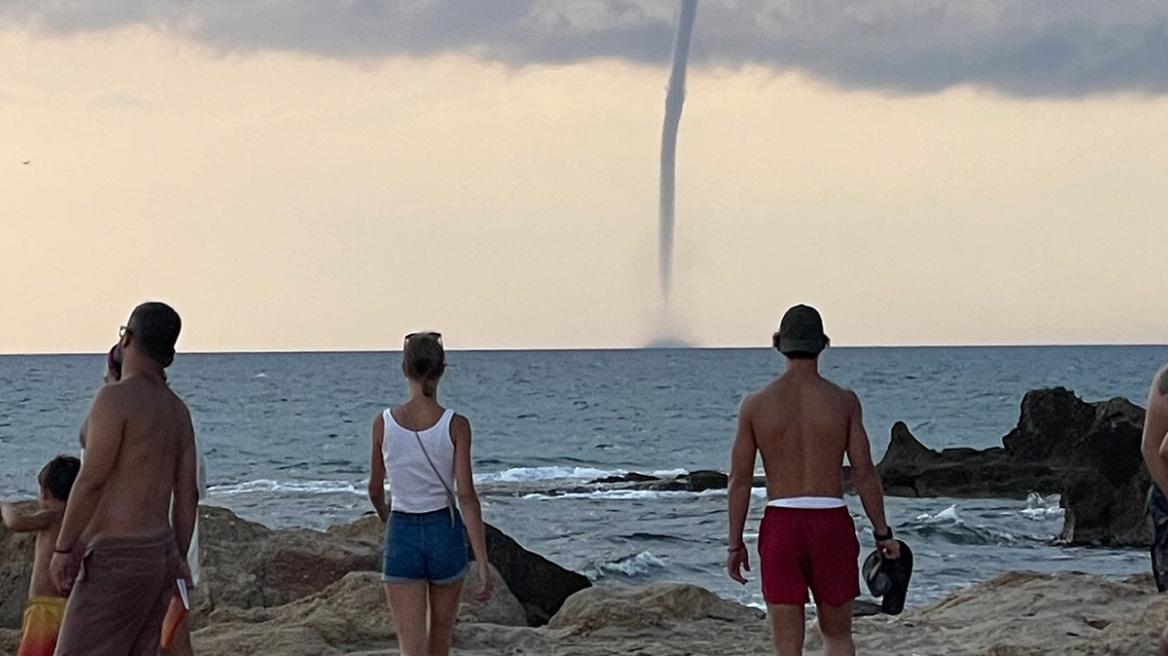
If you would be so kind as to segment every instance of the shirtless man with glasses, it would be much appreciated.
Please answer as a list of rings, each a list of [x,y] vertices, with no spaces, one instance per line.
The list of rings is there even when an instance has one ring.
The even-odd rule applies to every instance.
[[[187,553],[194,525],[198,494],[194,434],[188,409],[167,385],[164,370],[173,360],[182,322],[176,312],[164,303],[146,303],[136,307],[121,334],[122,378],[103,387],[97,394],[84,424],[86,455],[68,502],[50,568],[56,586],[70,596],[56,652],[57,656],[157,655],[163,619],[179,578],[190,584],[190,572],[180,554]]]

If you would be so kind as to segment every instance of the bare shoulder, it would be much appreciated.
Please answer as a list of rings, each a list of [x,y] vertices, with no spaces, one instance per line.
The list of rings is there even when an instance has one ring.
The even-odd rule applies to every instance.
[[[1157,396],[1162,397],[1168,397],[1168,364],[1166,364],[1161,367],[1152,383],[1153,390],[1155,390]]]
[[[740,417],[749,416],[755,412],[763,398],[768,393],[769,387],[766,387],[750,392],[745,395],[740,403],[739,411]]]
[[[109,413],[118,411],[124,408],[129,400],[134,397],[133,391],[122,381],[101,386],[94,396],[91,408],[91,412]]]
[[[458,433],[469,434],[471,430],[470,420],[462,414],[455,413],[451,419],[451,433]]]

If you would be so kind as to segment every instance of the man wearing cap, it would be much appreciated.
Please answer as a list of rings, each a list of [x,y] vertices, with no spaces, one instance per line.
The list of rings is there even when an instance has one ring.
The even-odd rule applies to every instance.
[[[858,545],[854,523],[843,499],[841,471],[845,453],[850,464],[854,484],[873,528],[873,539],[884,557],[896,559],[901,549],[885,519],[882,485],[873,461],[857,395],[823,378],[818,371],[818,356],[829,344],[819,313],[813,307],[799,305],[787,310],[773,339],[774,346],[787,358],[786,373],[742,400],[731,458],[729,492],[729,534],[727,568],[732,579],[745,584],[742,569],[750,570],[743,533],[749,507],[756,454],[761,454],[765,471],[768,503],[758,534],[763,593],[772,622],[776,652],[779,656],[802,654],[804,635],[804,606],[809,600],[808,590],[814,595],[827,656],[851,656],[855,654],[851,633],[852,604],[859,594]]]

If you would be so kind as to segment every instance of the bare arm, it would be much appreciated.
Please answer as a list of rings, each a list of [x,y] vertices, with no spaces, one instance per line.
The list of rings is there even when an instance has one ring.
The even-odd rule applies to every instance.
[[[455,415],[451,423],[451,437],[454,447],[454,466],[457,492],[467,532],[479,571],[482,588],[478,594],[480,599],[488,598],[493,588],[493,582],[490,576],[485,540],[485,529],[482,518],[481,505],[474,484],[471,457],[471,448],[472,434],[469,420],[461,415]]]
[[[736,433],[731,452],[728,488],[729,533],[727,547],[733,549],[744,546],[743,534],[749,509],[750,497],[757,452],[757,447],[747,408],[748,399],[744,399],[740,407]]]
[[[174,485],[174,498],[171,521],[180,555],[185,559],[188,553],[195,525],[199,495],[198,486],[198,458],[193,427],[188,409],[183,405],[183,438],[180,445],[180,451],[177,458]]]
[[[119,391],[112,386],[105,386],[96,395],[87,420],[87,442],[86,457],[75,481],[68,500],[49,567],[52,580],[60,594],[69,595],[80,568],[81,556],[76,544],[100,502],[105,484],[113,470],[124,438],[125,414],[119,399]]]
[[[26,514],[20,512],[14,503],[6,502],[0,502],[0,517],[2,517],[3,523],[9,530],[19,533],[36,532],[48,529],[61,520],[62,514],[60,510],[41,510]]]
[[[743,568],[750,572],[749,556],[743,540],[743,534],[749,508],[753,474],[757,452],[757,446],[750,419],[749,405],[750,397],[746,397],[740,406],[736,433],[732,447],[728,486],[728,513],[729,517],[727,570],[731,578],[740,583],[745,584],[746,580],[741,573]]]
[[[375,419],[373,423],[371,440],[372,446],[370,461],[370,474],[368,486],[368,496],[378,516],[383,522],[387,521],[389,514],[389,507],[386,501],[385,491],[384,487],[386,474],[385,465],[382,452],[384,435],[384,417],[380,413]]]
[[[125,419],[117,398],[117,391],[108,386],[98,391],[87,419],[86,444],[86,455],[70,494],[55,549],[61,553],[71,552],[98,505],[106,482],[112,472],[123,441]]]
[[[850,419],[847,453],[854,485],[875,533],[881,535],[888,535],[889,529],[885,515],[885,507],[882,483],[872,458],[869,438],[863,425],[861,404],[857,396],[851,392],[853,403]],[[900,552],[894,540],[877,541],[881,549],[894,557]]]
[[[1149,390],[1142,440],[1142,450],[1149,471],[1156,485],[1162,490],[1168,490],[1168,367],[1164,367],[1153,380]]]

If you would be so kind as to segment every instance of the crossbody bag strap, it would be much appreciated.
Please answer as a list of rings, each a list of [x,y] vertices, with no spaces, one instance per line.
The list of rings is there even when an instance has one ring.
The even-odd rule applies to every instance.
[[[448,500],[448,504],[453,524],[454,518],[454,512],[456,508],[456,497],[452,489],[436,466],[424,445],[419,433],[416,429],[411,429],[424,456],[431,468],[434,472],[447,493]],[[412,424],[408,411],[403,405],[401,408],[407,419]]]

